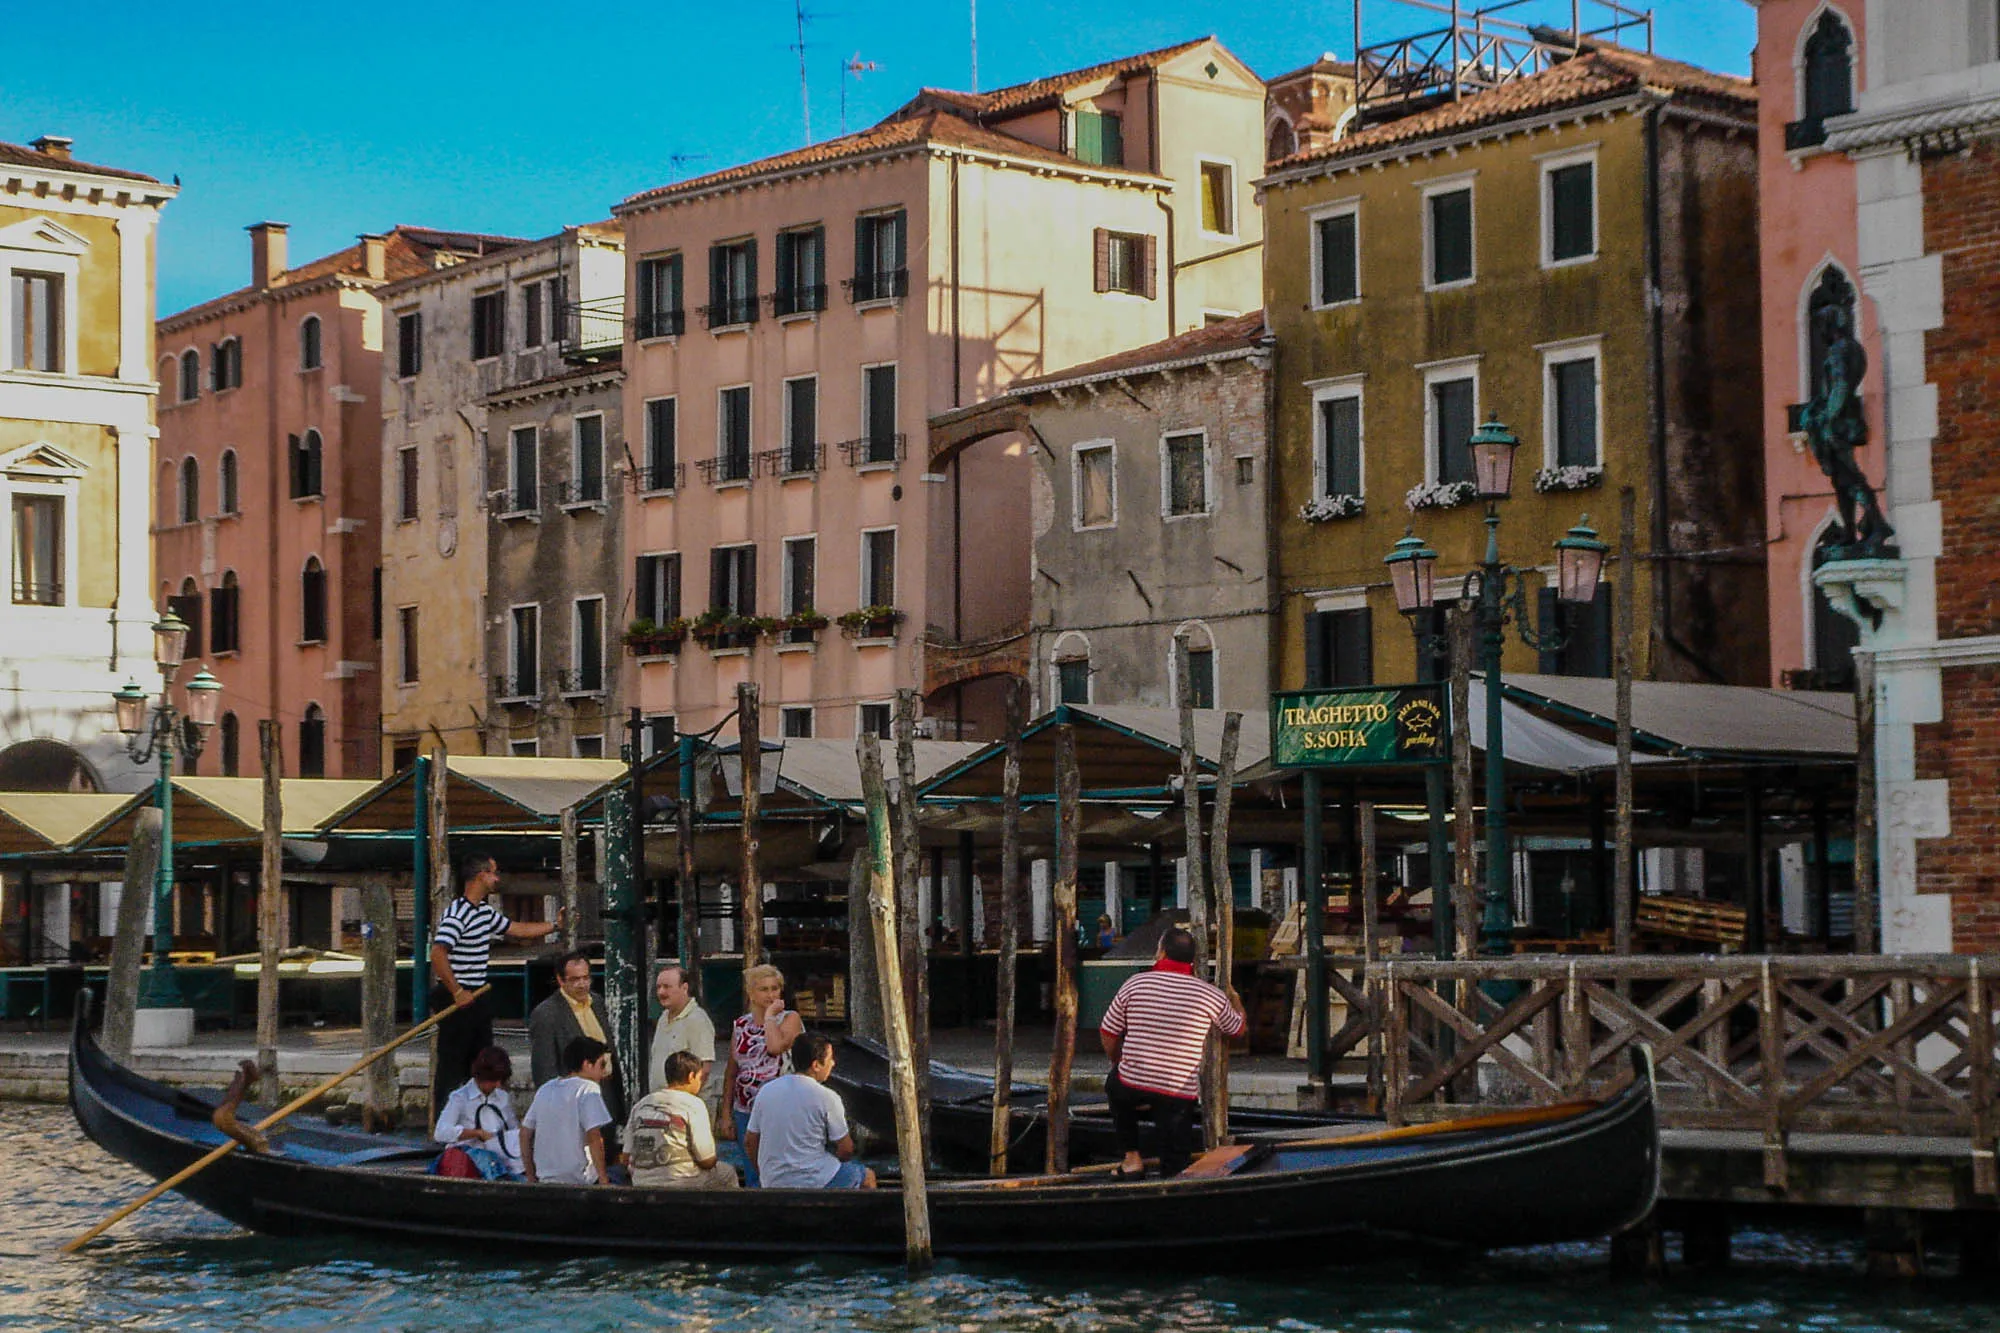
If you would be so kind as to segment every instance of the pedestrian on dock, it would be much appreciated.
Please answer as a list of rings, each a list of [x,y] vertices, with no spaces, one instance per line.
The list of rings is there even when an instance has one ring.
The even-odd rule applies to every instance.
[[[528,1018],[532,1080],[537,1088],[563,1075],[563,1055],[572,1041],[581,1036],[608,1044],[601,1003],[593,994],[590,958],[582,950],[572,950],[558,958],[555,965],[555,992],[535,1007]],[[622,1118],[626,1105],[621,1074],[614,1059],[612,1074],[600,1087],[614,1120]]]
[[[664,1067],[669,1056],[680,1051],[691,1052],[702,1064],[703,1081],[701,1095],[714,1117],[720,1108],[720,1081],[713,1078],[716,1037],[713,1021],[693,996],[687,969],[678,962],[669,962],[658,969],[654,994],[662,1007],[650,1047],[647,1090],[655,1093],[668,1085]]]
[[[632,1168],[632,1183],[643,1188],[730,1189],[739,1186],[738,1172],[730,1164],[719,1162],[710,1109],[700,1095],[710,1064],[688,1050],[673,1051],[663,1062],[665,1085],[640,1099],[633,1109],[624,1133]]]
[[[434,1128],[434,1138],[440,1144],[461,1149],[485,1178],[523,1177],[524,1169],[520,1154],[520,1126],[508,1088],[512,1075],[511,1058],[499,1046],[489,1046],[476,1053],[467,1082],[452,1092]]]
[[[724,1081],[729,1115],[717,1125],[718,1138],[743,1145],[757,1097],[763,1089],[785,1073],[785,1057],[804,1032],[801,1016],[784,1006],[784,976],[775,966],[765,964],[747,969],[743,976],[746,1012],[734,1021]],[[751,1188],[759,1184],[755,1161],[741,1145],[732,1154]]]
[[[763,1188],[826,1189],[873,1189],[878,1185],[874,1171],[852,1160],[855,1148],[840,1097],[825,1085],[836,1063],[832,1041],[821,1033],[802,1033],[793,1045],[798,1072],[780,1077],[760,1090],[745,1133],[744,1146]]]
[[[434,1011],[453,1010],[437,1025],[433,1079],[433,1106],[443,1106],[452,1091],[469,1078],[471,1062],[478,1051],[493,1045],[492,1012],[488,996],[473,994],[486,983],[492,943],[499,939],[533,940],[547,937],[562,921],[543,923],[513,922],[487,901],[501,882],[494,857],[478,852],[461,861],[459,894],[445,907],[430,948],[430,962],[435,981],[430,1000]]]
[[[1195,942],[1190,931],[1176,926],[1163,933],[1153,969],[1130,978],[1119,988],[1100,1025],[1100,1037],[1112,1067],[1105,1085],[1122,1159],[1117,1176],[1138,1177],[1144,1170],[1139,1124],[1142,1117],[1151,1118],[1159,1139],[1159,1163],[1162,1176],[1178,1175],[1192,1160],[1194,1118],[1200,1106],[1200,1073],[1210,1032],[1234,1036],[1246,1029],[1240,1004],[1214,986],[1194,976]]]
[[[615,1123],[604,1102],[599,1086],[612,1070],[608,1045],[589,1037],[577,1037],[566,1046],[562,1063],[568,1073],[542,1086],[521,1123],[521,1153],[526,1180],[533,1182],[598,1185],[608,1180],[605,1128]]]

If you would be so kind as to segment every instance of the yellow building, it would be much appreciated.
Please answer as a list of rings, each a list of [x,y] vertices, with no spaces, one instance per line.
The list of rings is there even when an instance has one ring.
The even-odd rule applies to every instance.
[[[1639,672],[1656,678],[1762,683],[1767,675],[1761,580],[1755,92],[1749,82],[1608,45],[1490,89],[1371,124],[1366,106],[1351,134],[1276,163],[1261,185],[1267,238],[1266,311],[1276,341],[1275,686],[1413,680],[1413,643],[1389,591],[1383,558],[1409,525],[1439,552],[1438,593],[1453,591],[1484,550],[1483,507],[1471,499],[1468,435],[1491,414],[1520,436],[1512,500],[1503,503],[1502,558],[1553,573],[1552,543],[1584,512],[1615,542],[1619,487],[1636,487],[1642,568],[1635,605]],[[1609,586],[1594,607],[1562,611],[1570,646],[1542,657],[1510,641],[1507,668],[1609,675]],[[1559,613],[1545,578],[1529,616],[1546,621]]]
[[[128,760],[113,716],[112,692],[130,678],[156,695],[160,681],[152,660],[149,521],[156,394],[153,355],[156,221],[177,190],[139,173],[75,161],[69,140],[50,136],[28,145],[0,145],[0,589],[0,789],[134,790],[146,781]]]

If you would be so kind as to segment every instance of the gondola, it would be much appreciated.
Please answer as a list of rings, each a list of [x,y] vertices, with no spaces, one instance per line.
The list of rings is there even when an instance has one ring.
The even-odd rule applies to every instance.
[[[1597,1238],[1635,1222],[1650,1210],[1657,1191],[1659,1154],[1650,1061],[1639,1053],[1632,1083],[1616,1095],[1529,1126],[1465,1128],[1423,1137],[1355,1144],[1265,1144],[1241,1150],[1203,1176],[1118,1181],[1099,1174],[935,1182],[929,1195],[935,1250],[942,1256],[1178,1264],[1187,1271],[1237,1267],[1246,1262],[1317,1263],[1341,1253],[1339,1242],[1377,1235],[1483,1247]],[[411,1244],[494,1247],[518,1254],[556,1250],[729,1258],[846,1254],[900,1260],[905,1250],[899,1191],[674,1191],[457,1180],[425,1174],[429,1151],[400,1143],[357,1146],[357,1135],[280,1127],[268,1153],[232,1152],[178,1187],[185,1196],[235,1224],[262,1233],[293,1236],[357,1235]],[[69,1098],[87,1137],[155,1180],[165,1179],[223,1141],[202,1110],[212,1104],[143,1078],[103,1054],[80,1012],[71,1035]]]
[[[940,1165],[974,1171],[985,1171],[989,1158],[994,1079],[941,1062],[930,1063],[933,1155]],[[839,1092],[852,1120],[886,1144],[893,1144],[894,1121],[886,1050],[873,1041],[849,1037],[840,1039],[830,1085]],[[1010,1098],[1009,1167],[1016,1171],[1040,1170],[1046,1155],[1046,1087],[1016,1080]],[[1229,1131],[1237,1137],[1295,1133],[1341,1125],[1376,1122],[1358,1115],[1231,1107]],[[1082,1097],[1071,1102],[1070,1157],[1074,1164],[1111,1161],[1119,1155],[1107,1105],[1101,1097]]]

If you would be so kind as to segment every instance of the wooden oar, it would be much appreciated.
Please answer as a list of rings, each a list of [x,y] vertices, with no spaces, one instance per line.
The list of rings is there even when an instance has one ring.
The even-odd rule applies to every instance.
[[[1523,1127],[1567,1118],[1602,1105],[1598,1101],[1584,1100],[1494,1114],[1439,1121],[1342,1136],[1300,1140],[1274,1139],[1264,1140],[1278,1151],[1321,1148],[1347,1148],[1447,1134]]]
[[[455,1004],[415,1026],[395,1040],[366,1055],[343,1071],[330,1077],[263,1119],[253,1128],[258,1132],[266,1130],[309,1104],[344,1081],[428,1030],[459,1009]],[[63,1253],[73,1253],[140,1208],[199,1173],[237,1148],[240,1141],[232,1138],[115,1212],[62,1247]],[[491,985],[483,985],[471,993],[475,999],[488,991]]]

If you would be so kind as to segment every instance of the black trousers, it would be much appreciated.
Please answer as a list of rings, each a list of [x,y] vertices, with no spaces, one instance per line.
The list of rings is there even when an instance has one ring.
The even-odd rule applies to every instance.
[[[481,995],[462,1008],[454,1006],[449,992],[438,985],[432,989],[430,1000],[432,1013],[448,1013],[437,1025],[433,1085],[433,1114],[441,1112],[451,1093],[469,1079],[472,1060],[479,1051],[493,1044],[493,1021],[489,995]]]
[[[1126,1086],[1115,1070],[1107,1077],[1106,1090],[1120,1152],[1141,1152],[1140,1122],[1143,1116],[1152,1120],[1159,1141],[1158,1154],[1162,1176],[1176,1176],[1191,1163],[1195,1143],[1194,1120],[1199,1110],[1199,1099],[1176,1097]]]

